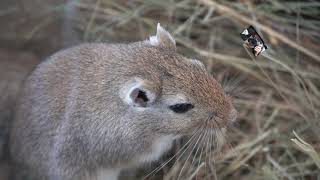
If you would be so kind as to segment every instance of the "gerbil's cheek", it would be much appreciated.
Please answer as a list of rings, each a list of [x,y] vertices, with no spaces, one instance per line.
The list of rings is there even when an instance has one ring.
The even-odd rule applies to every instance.
[[[200,123],[196,123],[199,121],[195,121],[192,116],[184,114],[179,116],[176,115],[178,114],[172,114],[173,116],[173,118],[171,118],[167,121],[169,121],[168,126],[169,126],[168,128],[172,129],[176,133],[182,135],[189,135],[193,133],[199,126],[200,128]]]

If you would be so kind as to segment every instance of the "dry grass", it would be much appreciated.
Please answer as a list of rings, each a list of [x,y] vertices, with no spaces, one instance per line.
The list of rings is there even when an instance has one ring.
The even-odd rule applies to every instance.
[[[224,147],[220,153],[207,153],[201,149],[190,147],[180,158],[181,152],[167,165],[148,179],[181,179],[280,179],[301,179],[312,180],[319,179],[320,149],[320,52],[320,3],[315,1],[295,1],[287,2],[278,0],[258,1],[249,0],[245,1],[176,0],[134,0],[130,1],[120,0],[76,0],[73,4],[81,14],[71,17],[75,27],[82,35],[83,41],[96,41],[119,42],[141,40],[155,33],[155,26],[158,21],[169,30],[175,36],[178,46],[178,50],[184,55],[202,60],[206,65],[209,71],[230,90],[234,93],[234,102],[239,112],[238,123],[229,131],[227,140],[229,145]],[[268,50],[261,56],[254,58],[243,48],[239,33],[250,24],[254,25],[261,33],[269,46]],[[157,165],[143,169],[138,179],[151,172]],[[174,150],[179,151],[181,147]],[[33,32],[30,32],[30,39]]]

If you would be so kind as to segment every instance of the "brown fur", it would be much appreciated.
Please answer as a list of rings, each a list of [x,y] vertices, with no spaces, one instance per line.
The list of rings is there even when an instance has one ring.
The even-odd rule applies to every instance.
[[[144,163],[137,159],[145,154],[151,153],[153,144],[158,138],[170,135],[188,135],[202,124],[206,124],[208,128],[221,128],[236,117],[229,98],[225,94],[217,81],[207,73],[200,62],[188,59],[176,53],[174,39],[164,30],[159,25],[156,39],[128,44],[86,44],[58,52],[41,64],[28,79],[24,87],[22,96],[18,102],[14,124],[11,133],[10,141],[12,157],[20,169],[24,169],[35,178],[55,180],[84,179],[94,179],[99,169],[121,169]],[[150,102],[144,107],[138,107],[126,100],[126,94],[132,88],[132,84],[146,91]],[[167,107],[174,104],[179,98],[179,94],[183,94],[195,107],[184,114],[176,114]]]

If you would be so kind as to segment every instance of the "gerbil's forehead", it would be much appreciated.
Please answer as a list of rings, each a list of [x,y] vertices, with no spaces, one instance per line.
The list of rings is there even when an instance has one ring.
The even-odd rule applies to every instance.
[[[196,60],[190,60],[178,54],[174,51],[168,51],[163,49],[150,46],[146,46],[142,51],[138,51],[137,58],[142,62],[138,63],[134,63],[133,66],[139,65],[139,70],[146,72],[152,76],[148,78],[159,79],[162,83],[162,94],[171,94],[183,95],[198,106],[204,109],[213,110],[222,113],[229,105],[223,90],[219,83],[208,73],[202,63]],[[159,72],[156,76],[154,78],[155,72]],[[154,64],[152,66],[148,65],[150,63]]]
[[[224,91],[220,84],[209,74],[207,72],[203,66],[195,61],[186,59],[181,59],[181,61],[173,63],[172,66],[167,67],[166,69],[169,76],[166,77],[167,83],[168,84],[164,84],[163,90],[171,92],[181,93],[185,95],[189,99],[195,103],[203,108],[222,112],[228,105]]]

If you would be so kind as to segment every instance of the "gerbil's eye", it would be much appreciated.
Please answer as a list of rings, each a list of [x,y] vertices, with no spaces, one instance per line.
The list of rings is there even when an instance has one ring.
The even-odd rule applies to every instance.
[[[195,107],[191,104],[187,103],[180,103],[178,104],[177,104],[169,106],[170,109],[176,113],[184,113],[188,111],[193,108]]]

